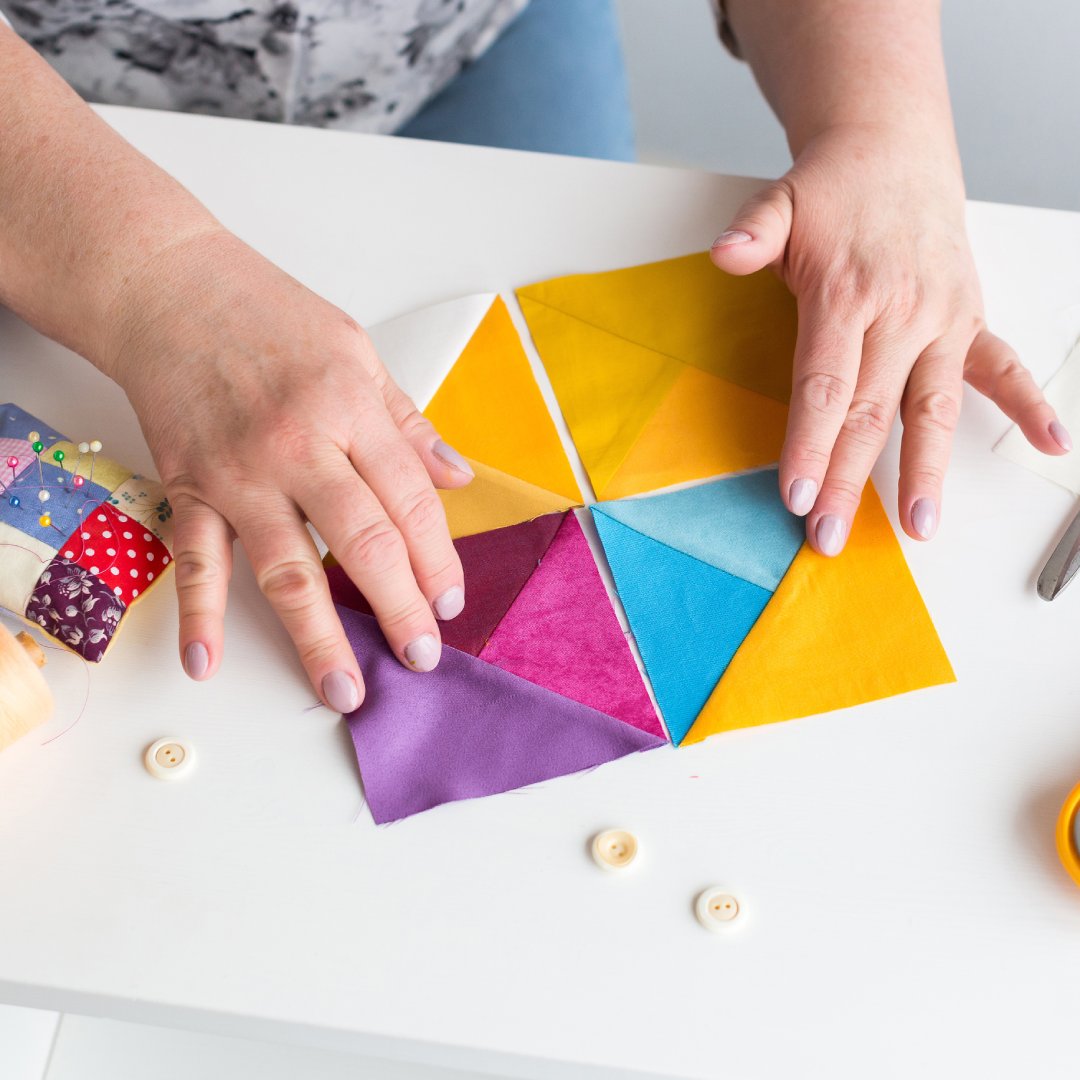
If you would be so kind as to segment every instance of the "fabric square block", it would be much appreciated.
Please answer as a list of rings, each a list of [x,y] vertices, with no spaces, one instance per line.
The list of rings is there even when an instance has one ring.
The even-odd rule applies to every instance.
[[[3,523],[0,523],[0,606],[20,615],[25,611],[28,600],[38,581],[44,568],[48,566],[55,554],[51,548]]]
[[[103,581],[110,591],[128,606],[161,575],[171,560],[170,552],[155,535],[108,502],[95,509],[59,549],[61,559],[78,565]]]
[[[35,623],[51,636],[92,662],[102,659],[127,607],[102,581],[79,566],[55,557],[42,574],[33,591],[26,609],[26,618]]]
[[[173,534],[173,512],[165,493],[164,487],[159,483],[136,474],[112,491],[108,501],[158,538],[166,547],[171,547]]]
[[[70,474],[53,462],[39,464],[34,462],[5,493],[5,497],[0,502],[0,521],[46,544],[54,551],[58,550],[61,541],[78,527],[91,510],[107,500],[108,492],[96,484],[84,481],[81,487],[76,487]],[[49,524],[43,525],[40,518],[48,514]],[[42,493],[47,493],[48,499],[41,500]],[[18,504],[12,506],[12,495]]]
[[[32,462],[36,456],[33,451],[30,443],[24,439],[5,437],[0,437],[0,494],[7,495],[7,489],[17,483],[19,477]],[[12,461],[16,461],[15,465],[8,464]]]
[[[64,438],[59,432],[13,403],[0,404],[0,437],[21,439],[31,442],[30,433],[37,432],[46,449],[51,449],[52,445]]]

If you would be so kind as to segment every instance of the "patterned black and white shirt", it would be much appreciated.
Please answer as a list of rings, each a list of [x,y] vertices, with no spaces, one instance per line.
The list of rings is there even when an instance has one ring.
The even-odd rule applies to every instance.
[[[94,102],[132,105],[384,133],[402,126],[467,64],[481,55],[529,0],[250,0],[4,0],[0,0],[0,13],[83,97]]]

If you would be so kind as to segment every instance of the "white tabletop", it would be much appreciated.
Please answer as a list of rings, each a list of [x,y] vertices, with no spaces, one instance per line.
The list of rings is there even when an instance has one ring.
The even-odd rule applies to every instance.
[[[0,756],[0,1001],[336,1047],[530,1077],[613,1075],[627,1069],[674,1077],[1076,1076],[1080,893],[1057,865],[1052,842],[1057,808],[1080,775],[1080,592],[1047,606],[1034,595],[1034,576],[1073,507],[1068,495],[989,453],[1006,421],[972,394],[959,433],[941,536],[931,547],[902,543],[958,675],[959,683],[816,718],[722,736],[686,750],[659,750],[521,793],[451,805],[380,830],[362,808],[355,760],[342,721],[318,709],[286,641],[241,563],[229,606],[227,662],[209,685],[187,682],[176,661],[172,588],[146,599],[110,660],[90,673],[90,700],[77,726],[45,746],[80,710],[88,674],[76,658],[50,653],[58,718]],[[366,322],[469,292],[510,289],[557,273],[610,268],[706,248],[750,183],[717,176],[107,108],[108,121],[195,191],[223,221],[302,280]],[[973,204],[969,218],[992,325],[1046,379],[1080,332],[1080,215]],[[102,437],[110,454],[149,470],[149,458],[123,394],[77,359],[1,314],[2,399],[15,401],[79,438]],[[708,935],[693,919],[693,896],[714,881],[738,891],[751,915],[739,936]],[[168,733],[187,737],[198,747],[199,770],[185,783],[160,784],[141,768],[142,748]],[[603,874],[587,859],[587,838],[608,824],[634,829],[644,850],[633,875]],[[894,521],[896,439],[875,474]]]

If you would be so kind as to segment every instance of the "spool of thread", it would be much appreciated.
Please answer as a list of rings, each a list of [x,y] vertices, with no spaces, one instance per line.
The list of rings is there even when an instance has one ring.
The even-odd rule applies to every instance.
[[[53,710],[53,697],[40,669],[45,665],[45,654],[37,643],[29,634],[22,632],[15,637],[4,627],[0,625],[0,751],[33,728],[49,719]]]

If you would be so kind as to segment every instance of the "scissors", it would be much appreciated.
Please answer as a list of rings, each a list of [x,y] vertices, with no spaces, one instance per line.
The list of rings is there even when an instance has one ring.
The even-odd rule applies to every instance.
[[[1072,579],[1080,567],[1080,513],[1078,513],[1065,532],[1040,575],[1037,584],[1038,593],[1044,600],[1051,601],[1061,592]]]

